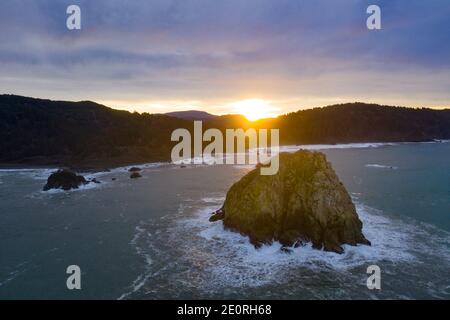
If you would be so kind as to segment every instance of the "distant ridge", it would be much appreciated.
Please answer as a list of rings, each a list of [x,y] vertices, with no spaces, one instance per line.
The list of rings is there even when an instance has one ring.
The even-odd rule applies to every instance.
[[[179,113],[160,114],[136,113],[114,109],[89,101],[74,102],[39,99],[12,95],[0,95],[0,166],[19,165],[25,166],[38,165],[64,166],[90,168],[101,168],[156,161],[169,161],[172,148],[176,143],[171,140],[171,134],[175,129],[182,128],[193,130],[193,119],[203,120],[203,129],[216,128],[222,131],[231,128],[279,129],[281,145],[358,143],[373,142],[418,142],[450,139],[450,109],[438,110],[424,108],[418,109],[359,103],[348,103],[298,111],[270,119],[263,119],[251,122],[241,115],[215,116],[202,111],[183,111]]]
[[[186,120],[202,120],[202,121],[206,120],[210,120],[216,118],[217,116],[204,111],[193,110],[190,110],[186,111],[180,111],[165,113],[165,115],[166,115]]]

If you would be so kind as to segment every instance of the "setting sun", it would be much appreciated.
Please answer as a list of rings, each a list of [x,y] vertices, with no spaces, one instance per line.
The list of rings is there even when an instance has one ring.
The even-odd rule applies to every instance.
[[[241,114],[245,116],[248,120],[253,121],[258,120],[264,118],[276,117],[277,116],[276,112],[276,108],[271,105],[267,102],[263,100],[259,99],[247,99],[249,100],[244,100],[236,102],[231,104],[232,109],[233,107],[233,112]]]

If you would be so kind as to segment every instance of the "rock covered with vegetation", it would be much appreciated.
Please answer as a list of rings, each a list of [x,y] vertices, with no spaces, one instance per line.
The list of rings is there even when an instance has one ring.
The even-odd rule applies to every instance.
[[[213,221],[222,220],[226,228],[248,236],[251,242],[256,246],[274,241],[278,241],[285,246],[299,245],[311,241],[314,248],[343,253],[342,245],[371,244],[362,233],[362,223],[358,217],[355,208],[348,193],[322,152],[299,151],[292,154],[284,153],[280,154],[280,167],[277,174],[270,176],[261,176],[259,168],[254,169],[237,182],[229,189],[223,207],[209,218]]]

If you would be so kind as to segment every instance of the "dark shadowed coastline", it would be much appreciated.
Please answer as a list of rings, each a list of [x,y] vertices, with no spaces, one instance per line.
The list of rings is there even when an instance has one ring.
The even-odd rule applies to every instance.
[[[0,166],[4,168],[12,167],[67,166],[77,169],[96,170],[132,164],[160,161],[169,161],[171,149],[175,143],[170,141],[171,132],[178,128],[186,128],[192,131],[193,121],[162,114],[134,113],[116,110],[90,101],[72,102],[47,100],[11,95],[0,95]],[[280,141],[281,145],[355,143],[360,142],[419,142],[450,138],[450,110],[417,109],[360,103],[348,103],[294,112],[271,119],[263,119],[253,122],[240,115],[229,115],[204,118],[203,127],[224,130],[228,128],[275,128],[280,129]]]

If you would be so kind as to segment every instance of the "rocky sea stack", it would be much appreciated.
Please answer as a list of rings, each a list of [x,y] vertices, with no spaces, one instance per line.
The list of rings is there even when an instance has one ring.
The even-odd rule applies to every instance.
[[[131,179],[134,179],[142,177],[142,175],[138,172],[132,172],[130,176]]]
[[[340,253],[344,251],[341,245],[346,244],[353,245],[362,244],[371,245],[362,233],[362,223],[359,219],[354,206],[348,193],[322,152],[299,151],[293,154],[285,153],[280,153],[280,167],[277,175],[267,176],[261,175],[258,167],[250,172],[231,187],[227,194],[223,207],[211,216],[210,221],[223,220],[225,228],[238,232],[249,237],[251,242],[256,246],[274,241],[278,241],[286,247],[311,242],[314,248]]]
[[[79,175],[72,171],[68,169],[60,169],[50,175],[45,186],[43,188],[44,191],[47,191],[51,189],[61,189],[65,190],[76,189],[81,185],[84,185],[89,183],[83,176]],[[99,183],[96,179],[94,183]]]

